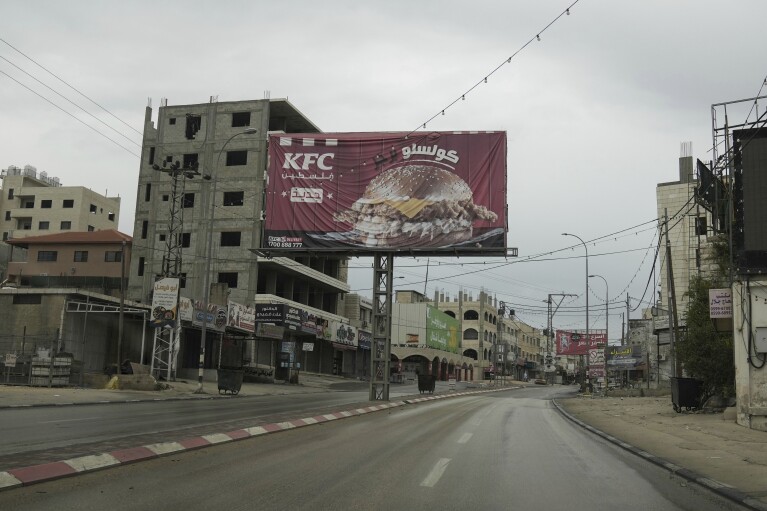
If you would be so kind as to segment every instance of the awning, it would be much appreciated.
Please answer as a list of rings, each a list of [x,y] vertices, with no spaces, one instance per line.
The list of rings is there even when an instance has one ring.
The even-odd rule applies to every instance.
[[[334,349],[343,350],[349,350],[356,351],[356,346],[346,344],[336,343],[331,343]]]

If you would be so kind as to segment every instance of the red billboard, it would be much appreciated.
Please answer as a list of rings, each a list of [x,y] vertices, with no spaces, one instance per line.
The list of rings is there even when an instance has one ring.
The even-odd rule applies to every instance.
[[[597,347],[606,345],[607,341],[606,334],[603,330],[589,331],[589,335],[590,341],[587,346],[585,331],[570,331],[556,330],[556,349],[558,355],[588,355],[590,349],[596,349]]]
[[[269,136],[269,162],[263,249],[311,249],[322,248],[360,252],[415,250],[422,251],[505,252],[507,227],[506,202],[506,132],[433,132],[420,134],[390,133],[282,134]]]

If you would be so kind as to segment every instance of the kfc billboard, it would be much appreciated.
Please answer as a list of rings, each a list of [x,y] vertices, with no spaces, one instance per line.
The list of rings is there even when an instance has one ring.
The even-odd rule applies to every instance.
[[[607,339],[604,330],[589,331],[589,335],[590,341],[587,346],[585,331],[568,331],[556,330],[556,343],[557,355],[589,355],[589,349],[595,349],[601,345],[606,345]]]
[[[301,249],[327,248],[367,252],[412,250],[441,252],[445,250],[471,252],[505,252],[507,226],[506,203],[506,132],[434,132],[417,134],[395,133],[273,134],[269,138],[269,162],[264,243],[262,248]]]

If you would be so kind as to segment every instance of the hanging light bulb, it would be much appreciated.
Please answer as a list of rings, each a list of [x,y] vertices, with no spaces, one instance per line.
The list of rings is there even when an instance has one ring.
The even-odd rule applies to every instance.
[[[569,17],[570,13],[569,8],[567,8],[566,11],[566,15],[568,15]]]
[[[484,78],[484,83],[487,83],[487,77]]]
[[[536,37],[539,42],[541,39],[539,33]]]
[[[441,113],[444,117],[445,114],[445,112],[443,109]]]

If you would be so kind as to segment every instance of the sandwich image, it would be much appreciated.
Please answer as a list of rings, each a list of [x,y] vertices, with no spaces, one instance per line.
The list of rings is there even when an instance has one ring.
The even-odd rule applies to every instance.
[[[421,247],[426,246],[441,247],[459,244],[473,239],[473,223],[478,220],[497,221],[497,215],[483,206],[474,204],[473,195],[469,185],[459,176],[447,170],[433,166],[412,164],[397,167],[384,172],[369,182],[362,196],[352,204],[351,209],[334,213],[334,220],[352,225],[352,233],[358,243],[369,247]]]

